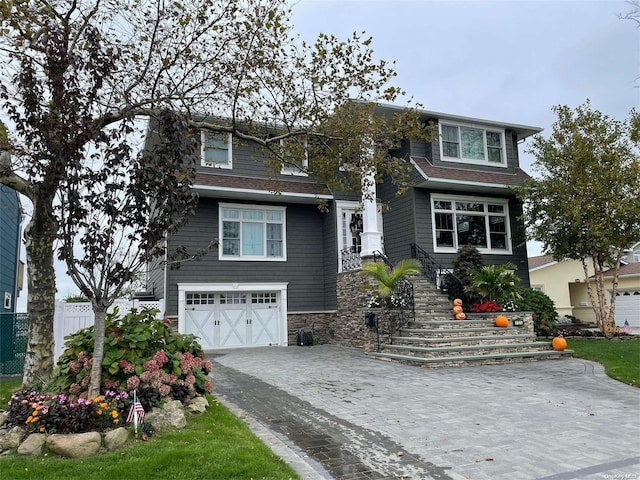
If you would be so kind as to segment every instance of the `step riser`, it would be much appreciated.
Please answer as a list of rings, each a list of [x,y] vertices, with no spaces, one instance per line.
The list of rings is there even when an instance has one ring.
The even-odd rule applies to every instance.
[[[505,354],[531,352],[541,352],[550,350],[549,346],[543,347],[525,347],[519,348],[515,347],[501,348],[498,346],[489,349],[485,348],[471,349],[459,349],[454,346],[450,350],[446,351],[429,352],[418,350],[397,349],[392,346],[385,346],[380,353],[391,353],[420,358],[436,358],[457,357],[465,355],[479,356],[491,354]]]
[[[455,320],[452,302],[427,279],[414,277],[412,280],[414,288],[414,307],[415,316],[410,323],[391,337],[392,345],[380,345],[381,352],[370,354],[378,359],[422,366],[426,368],[457,367],[462,366],[526,362],[538,359],[542,360],[555,359],[571,356],[571,351],[559,352],[553,351],[549,343],[535,343],[535,338],[526,327],[497,328],[494,324],[496,313],[476,314],[468,314],[466,320]]]

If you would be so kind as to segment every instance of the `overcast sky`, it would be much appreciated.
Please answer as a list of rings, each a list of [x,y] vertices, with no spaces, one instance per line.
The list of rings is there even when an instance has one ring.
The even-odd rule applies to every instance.
[[[396,60],[397,84],[427,110],[541,127],[547,134],[554,121],[552,106],[562,103],[574,108],[590,98],[593,107],[615,118],[625,119],[632,108],[640,106],[640,31],[632,21],[619,19],[616,15],[629,11],[629,5],[623,1],[473,1],[389,0],[383,1],[303,0],[293,3],[293,25],[304,40],[313,41],[320,32],[334,34],[343,39],[355,31],[365,31],[373,37],[373,47],[379,59]],[[58,298],[77,293],[78,289],[64,274],[64,269],[58,268]],[[522,168],[531,173],[532,158],[524,153],[526,143],[520,146]],[[541,254],[539,245],[530,243],[529,256]],[[19,304],[27,304],[24,291]]]

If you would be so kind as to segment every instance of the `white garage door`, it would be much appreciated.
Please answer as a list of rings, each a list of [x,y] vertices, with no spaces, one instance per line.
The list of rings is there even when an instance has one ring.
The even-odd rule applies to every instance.
[[[227,348],[254,346],[282,345],[280,300],[278,292],[219,292],[214,293],[198,292],[186,292],[185,299],[185,333],[190,333],[199,337],[202,349]]]
[[[615,322],[617,326],[623,327],[626,320],[632,328],[640,328],[640,290],[632,291],[617,292],[616,301]]]

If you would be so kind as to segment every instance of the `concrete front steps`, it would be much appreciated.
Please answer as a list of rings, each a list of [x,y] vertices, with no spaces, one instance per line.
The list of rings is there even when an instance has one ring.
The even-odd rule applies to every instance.
[[[425,279],[413,279],[416,318],[389,338],[390,343],[380,345],[380,352],[369,352],[370,356],[383,360],[395,361],[429,367],[441,367],[522,362],[540,359],[555,359],[572,356],[571,350],[560,351],[553,350],[550,341],[537,342],[531,326],[514,326],[510,321],[510,327],[504,328],[495,326],[494,320],[497,313],[481,314],[468,314],[467,320],[454,320],[451,302],[430,283]]]

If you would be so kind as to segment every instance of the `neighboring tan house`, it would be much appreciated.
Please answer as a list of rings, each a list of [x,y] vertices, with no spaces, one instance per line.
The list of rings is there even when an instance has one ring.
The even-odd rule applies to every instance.
[[[585,282],[582,264],[576,260],[568,260],[557,262],[549,255],[528,258],[531,287],[547,294],[554,302],[559,315],[571,315],[586,323],[595,323],[595,314],[591,306]],[[625,252],[619,274],[619,280],[617,292],[615,319],[616,325],[623,327],[626,320],[632,328],[640,328],[640,241]],[[605,275],[605,287],[611,296],[613,271],[607,271]],[[590,282],[593,282],[593,269],[589,268]]]
[[[412,245],[449,270],[461,244],[475,244],[488,264],[516,263],[523,286],[529,285],[521,203],[509,188],[524,183],[528,177],[519,167],[518,145],[541,128],[453,115],[422,110],[421,120],[437,122],[441,140],[432,142],[407,140],[395,155],[406,160],[413,168],[414,187],[398,198],[395,187],[386,181],[378,185],[373,197],[391,206],[381,214],[373,201],[362,201],[360,192],[337,194],[290,167],[274,177],[268,173],[260,152],[247,143],[232,141],[230,135],[212,135],[201,131],[202,156],[193,185],[200,197],[197,212],[180,231],[166,238],[169,252],[180,245],[198,251],[218,238],[220,247],[197,261],[185,262],[177,269],[170,269],[161,261],[148,266],[147,290],[158,300],[164,300],[165,316],[176,318],[179,331],[199,335],[204,349],[288,344],[299,326],[336,322],[338,280],[344,269],[381,250],[395,263],[412,255]],[[399,111],[400,107],[380,106],[384,114]],[[147,142],[153,142],[154,127],[150,124]],[[318,209],[317,199],[325,201],[326,211]],[[274,179],[280,186],[278,196],[272,190]],[[313,157],[300,162],[313,162]]]

